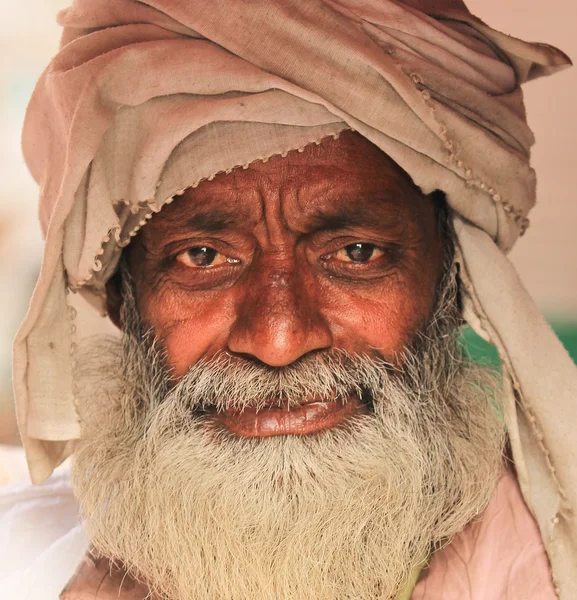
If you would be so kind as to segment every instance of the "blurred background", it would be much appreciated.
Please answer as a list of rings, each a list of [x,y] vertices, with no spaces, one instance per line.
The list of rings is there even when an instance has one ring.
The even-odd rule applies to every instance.
[[[25,465],[16,427],[11,387],[11,343],[25,311],[40,265],[42,242],[36,216],[37,188],[27,171],[20,153],[20,133],[26,105],[40,73],[57,50],[60,31],[55,21],[56,12],[71,3],[67,0],[24,0],[5,7],[0,25],[0,161],[0,336],[0,485],[27,480]],[[529,122],[538,140],[533,152],[533,163],[538,175],[538,203],[531,215],[531,227],[512,252],[511,257],[527,287],[573,357],[577,361],[577,195],[574,177],[577,170],[577,67],[549,78],[529,83],[525,89]],[[506,0],[465,0],[471,11],[497,29],[522,39],[554,44],[577,61],[577,9],[574,0]],[[466,336],[474,356],[491,356],[491,351],[477,340]]]

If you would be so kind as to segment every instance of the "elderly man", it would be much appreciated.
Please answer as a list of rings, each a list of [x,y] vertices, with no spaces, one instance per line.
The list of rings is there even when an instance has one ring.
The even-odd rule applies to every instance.
[[[30,522],[46,533],[27,566],[15,563],[6,579],[14,597],[79,599],[421,599],[576,598],[575,485],[575,367],[525,293],[504,253],[527,228],[536,185],[528,160],[532,137],[525,123],[520,83],[566,66],[568,59],[557,50],[503,36],[472,16],[460,0],[177,1],[79,0],[59,17],[65,28],[62,47],[34,91],[24,130],[24,154],[41,187],[41,219],[46,232],[45,258],[30,310],[16,341],[14,376],[21,430],[33,481],[39,483],[72,453],[71,483],[86,537],[74,524],[75,506],[64,478],[24,493],[27,509],[4,508],[16,523],[9,532],[26,544]],[[503,379],[463,358],[457,339],[464,321],[498,347]],[[79,295],[106,313],[122,335],[86,337],[84,315],[75,311]]]

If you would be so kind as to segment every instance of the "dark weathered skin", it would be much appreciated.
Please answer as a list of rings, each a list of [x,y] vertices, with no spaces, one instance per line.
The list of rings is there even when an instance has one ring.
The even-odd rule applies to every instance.
[[[141,314],[162,341],[176,379],[201,358],[209,358],[222,350],[278,368],[292,363],[308,353],[337,348],[353,352],[377,352],[392,363],[399,363],[398,355],[432,314],[436,286],[441,276],[443,252],[432,199],[424,195],[389,157],[357,133],[345,132],[336,140],[331,138],[297,151],[221,175],[190,189],[152,218],[131,244],[129,258]],[[236,435],[257,436],[310,433],[342,423],[352,412],[339,410],[335,403],[316,403],[303,397],[303,405],[293,411],[261,411],[250,418],[224,412],[218,419]],[[197,266],[186,251],[192,247],[210,247],[218,252],[211,267]],[[121,298],[111,283],[109,287],[109,312],[118,325]],[[346,249],[359,242],[362,262],[352,262]],[[198,261],[198,249],[192,256]]]

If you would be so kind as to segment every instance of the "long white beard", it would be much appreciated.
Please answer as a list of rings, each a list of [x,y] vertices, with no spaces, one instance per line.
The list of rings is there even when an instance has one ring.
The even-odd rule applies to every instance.
[[[380,359],[333,353],[306,358],[290,370],[262,369],[239,358],[198,365],[175,387],[168,386],[160,361],[148,343],[127,334],[124,349],[110,342],[94,354],[90,367],[78,381],[87,391],[80,404],[84,432],[74,454],[73,483],[86,523],[86,528],[96,551],[119,562],[168,600],[285,600],[391,599],[400,594],[412,569],[483,510],[492,496],[500,470],[504,431],[490,399],[495,386],[482,370],[453,359],[451,345],[440,336],[416,356],[406,356],[404,375],[394,375]],[[207,418],[192,412],[210,399],[237,405],[258,405],[264,391],[292,389],[285,399],[322,388],[327,395],[348,385],[349,389],[369,389],[373,404],[372,413],[354,418],[347,427],[306,436],[282,436],[257,439],[236,438],[211,426]]]

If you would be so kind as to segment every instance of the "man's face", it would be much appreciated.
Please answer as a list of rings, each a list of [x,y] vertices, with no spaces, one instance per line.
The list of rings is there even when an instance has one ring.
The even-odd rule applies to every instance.
[[[122,297],[109,288],[110,313],[123,329],[122,341],[89,346],[87,357],[77,359],[78,408],[83,433],[75,448],[71,479],[95,550],[123,564],[168,600],[229,598],[239,600],[295,598],[314,600],[397,598],[414,567],[426,559],[432,547],[458,531],[488,504],[499,473],[503,430],[487,397],[494,384],[484,373],[458,358],[455,271],[443,266],[443,250],[431,198],[424,197],[392,161],[355,133],[333,140],[219,176],[176,199],[145,226],[119,269]]]
[[[192,365],[223,351],[273,367],[284,367],[309,354],[334,349],[379,355],[394,365],[406,347],[430,318],[441,273],[443,253],[432,200],[424,196],[393,161],[357,133],[345,132],[337,140],[329,139],[288,155],[252,163],[248,168],[220,175],[189,190],[154,217],[137,238],[129,256],[140,314],[162,343],[175,379],[180,379]],[[273,407],[263,411],[222,411],[214,417],[227,429],[241,436],[265,436],[309,433],[337,425],[364,408],[354,397],[341,402],[309,397],[287,412],[286,407]]]

